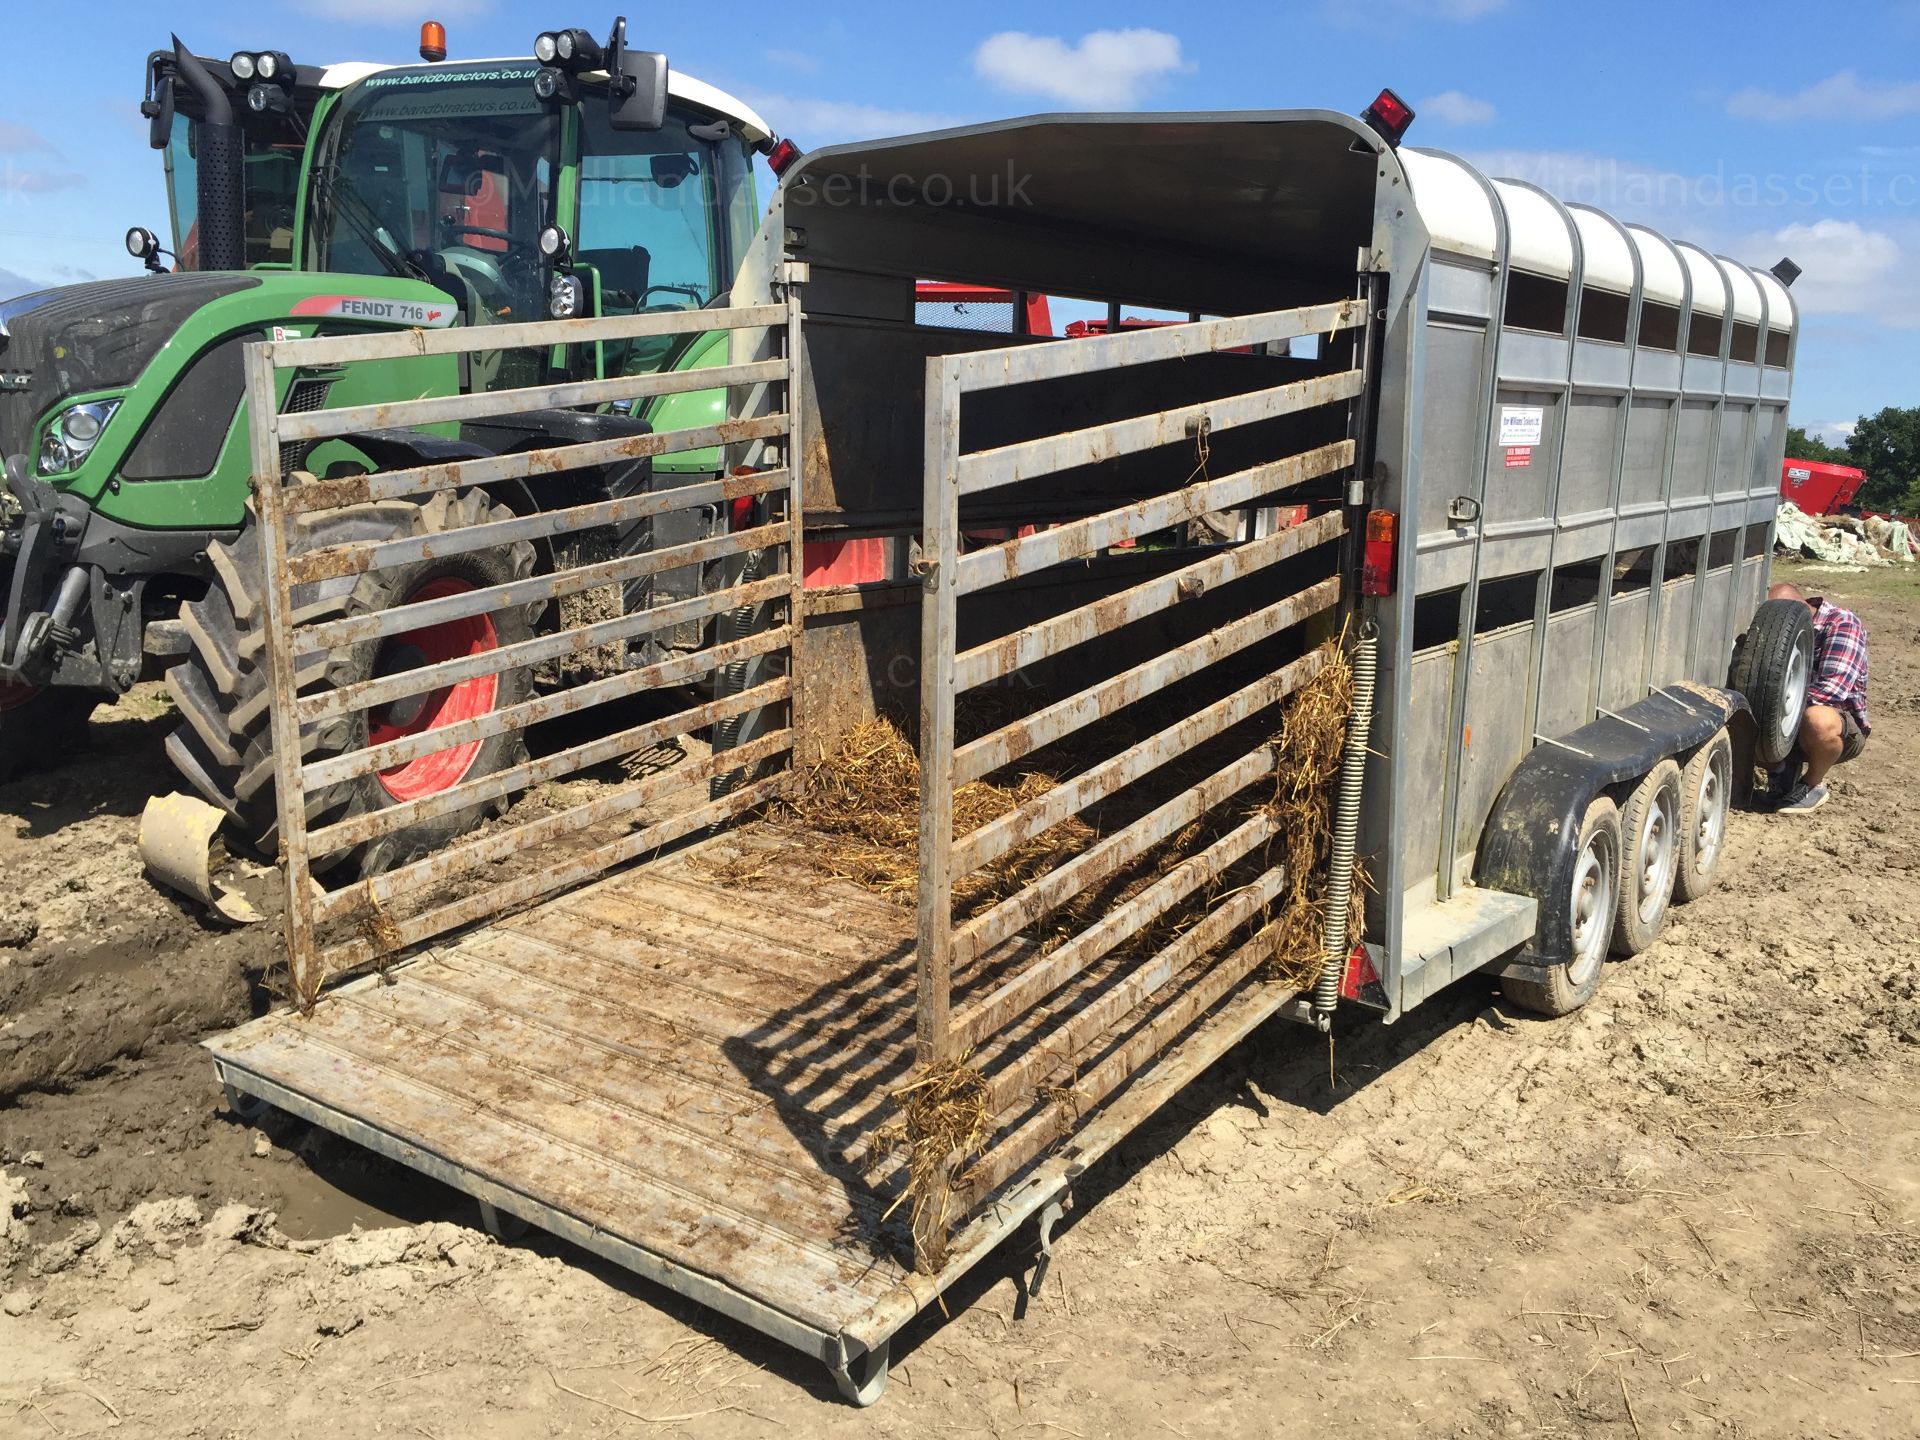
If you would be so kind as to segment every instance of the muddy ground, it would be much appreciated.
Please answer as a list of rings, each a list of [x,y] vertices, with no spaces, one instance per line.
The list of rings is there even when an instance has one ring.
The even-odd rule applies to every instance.
[[[841,1407],[818,1366],[560,1244],[491,1242],[465,1200],[289,1121],[256,1131],[228,1117],[192,1040],[261,1006],[273,935],[213,930],[145,883],[132,856],[138,808],[165,776],[163,696],[95,718],[90,750],[60,771],[0,791],[0,1432],[190,1436],[857,1435],[1047,1435],[1912,1436],[1920,1427],[1920,620],[1920,588],[1911,576],[1801,575],[1861,611],[1872,633],[1874,741],[1826,809],[1804,821],[1737,815],[1723,888],[1677,914],[1657,948],[1612,970],[1596,1002],[1563,1022],[1521,1017],[1473,979],[1390,1028],[1349,1023],[1334,1050],[1278,1021],[1255,1034],[1086,1179],[1045,1287],[1025,1298],[1032,1236],[1005,1248],[896,1346],[893,1386],[872,1411]]]

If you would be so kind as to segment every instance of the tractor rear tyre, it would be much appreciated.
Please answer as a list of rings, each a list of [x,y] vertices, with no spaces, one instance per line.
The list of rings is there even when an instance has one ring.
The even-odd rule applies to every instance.
[[[1754,758],[1761,765],[1775,766],[1792,755],[1805,711],[1813,669],[1814,639],[1811,611],[1805,603],[1790,598],[1762,602],[1739,643],[1729,675],[1729,687],[1747,698],[1755,723]]]
[[[195,789],[229,815],[228,830],[241,846],[271,860],[279,845],[275,775],[268,716],[262,559],[257,521],[251,519],[236,541],[209,552],[220,582],[182,611],[191,646],[189,658],[168,672],[168,685],[185,721],[167,741],[168,754]],[[294,586],[291,605],[305,624],[508,583],[533,573],[533,546],[521,543]],[[301,658],[297,689],[304,696],[522,641],[531,635],[526,607],[511,607]],[[432,693],[302,726],[302,751],[309,762],[469,719],[522,702],[531,695],[531,672],[522,668],[454,683]],[[512,730],[327,786],[306,798],[306,824],[313,829],[354,815],[436,794],[518,763],[525,755],[521,733]],[[377,502],[297,517],[287,543],[292,554],[344,543],[456,530],[513,516],[479,491],[438,493],[423,503]],[[486,810],[479,806],[428,818],[352,851],[313,857],[315,871],[347,867],[364,877],[427,854],[482,821]]]

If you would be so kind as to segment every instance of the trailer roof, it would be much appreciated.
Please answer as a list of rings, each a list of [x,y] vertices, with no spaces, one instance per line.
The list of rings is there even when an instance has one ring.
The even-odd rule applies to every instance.
[[[1125,295],[1133,303],[1234,314],[1297,303],[1296,296],[1351,288],[1359,249],[1417,257],[1427,243],[1418,218],[1404,204],[1405,180],[1391,152],[1363,122],[1333,111],[1295,111],[1041,115],[824,148],[808,153],[783,179],[780,195],[786,226],[804,229],[805,259],[867,273],[1006,284],[1061,295]]]
[[[1570,280],[1578,254],[1582,283],[1630,295],[1634,282],[1634,252],[1638,253],[1641,291],[1646,298],[1679,307],[1690,297],[1695,311],[1708,315],[1732,314],[1741,321],[1791,331],[1795,310],[1786,290],[1772,276],[1725,257],[1713,257],[1696,245],[1673,242],[1643,225],[1626,226],[1597,208],[1583,205],[1563,206],[1534,185],[1487,177],[1466,160],[1440,152],[1404,147],[1399,154],[1418,210],[1436,251],[1474,260],[1502,263],[1520,271]]]

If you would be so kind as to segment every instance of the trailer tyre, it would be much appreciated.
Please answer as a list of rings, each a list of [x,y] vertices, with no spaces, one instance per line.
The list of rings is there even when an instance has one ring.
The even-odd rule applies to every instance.
[[[168,754],[196,789],[229,815],[228,831],[241,846],[271,860],[279,844],[275,777],[268,718],[260,537],[252,518],[236,540],[209,553],[220,582],[182,612],[192,649],[188,660],[168,671],[168,685],[185,721],[167,741]],[[525,543],[436,557],[368,573],[295,585],[291,600],[303,623],[340,618],[501,584],[532,574],[536,553]],[[297,689],[304,696],[527,639],[531,634],[525,607],[514,607],[301,657]],[[431,694],[302,726],[302,752],[309,762],[469,719],[529,699],[532,673],[524,668],[455,683]],[[526,751],[515,729],[337,782],[306,797],[306,821],[310,828],[432,795],[518,763]],[[288,540],[291,554],[339,544],[453,530],[514,514],[477,491],[439,493],[423,503],[379,502],[297,517]],[[349,866],[363,877],[408,862],[478,824],[485,812],[476,807],[423,819],[373,843],[313,859],[315,872]]]
[[[1578,835],[1572,873],[1569,912],[1571,960],[1565,966],[1552,966],[1541,979],[1512,975],[1502,976],[1502,989],[1510,1001],[1521,1008],[1546,1016],[1565,1016],[1585,1004],[1599,987],[1618,910],[1617,902],[1622,834],[1620,814],[1612,799],[1602,796],[1589,804]]]
[[[1811,610],[1799,600],[1781,599],[1761,603],[1736,651],[1729,677],[1729,687],[1747,697],[1755,722],[1755,759],[1763,765],[1776,765],[1792,754],[1804,715],[1813,668],[1813,631]]]
[[[1682,778],[1679,766],[1669,758],[1662,761],[1637,784],[1622,813],[1622,847],[1618,894],[1619,916],[1611,941],[1612,952],[1622,956],[1637,955],[1655,943],[1667,919],[1682,851]]]
[[[1675,878],[1674,899],[1683,903],[1699,898],[1717,883],[1732,795],[1733,751],[1729,733],[1723,728],[1695,752],[1681,773],[1681,852]]]

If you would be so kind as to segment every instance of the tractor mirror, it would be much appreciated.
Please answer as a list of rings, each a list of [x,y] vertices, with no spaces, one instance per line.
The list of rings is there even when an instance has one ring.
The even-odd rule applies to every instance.
[[[153,98],[144,108],[150,119],[149,146],[156,150],[165,150],[171,141],[175,106],[174,78],[170,73],[160,77],[155,87]]]
[[[630,50],[626,42],[626,20],[621,17],[616,20],[607,54],[609,119],[611,129],[627,131],[656,131],[664,127],[668,93],[668,66],[664,53]]]
[[[665,190],[677,187],[695,172],[695,162],[693,156],[677,153],[654,154],[649,159],[650,176],[653,182]]]

